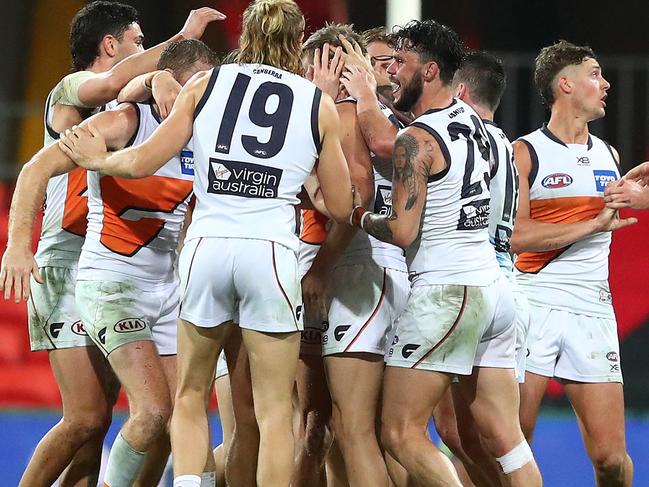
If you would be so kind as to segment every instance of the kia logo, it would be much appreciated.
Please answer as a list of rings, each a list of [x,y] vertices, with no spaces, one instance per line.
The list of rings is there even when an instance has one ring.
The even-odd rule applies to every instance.
[[[72,330],[75,334],[83,336],[87,336],[87,332],[85,330],[83,323],[80,321],[76,321],[76,322],[72,324]]]
[[[542,186],[549,189],[555,189],[562,188],[568,186],[573,183],[573,178],[569,174],[561,173],[556,173],[546,176],[542,181]]]
[[[136,318],[128,318],[120,321],[114,325],[114,331],[118,333],[126,333],[138,331],[146,329],[146,324],[143,320]]]

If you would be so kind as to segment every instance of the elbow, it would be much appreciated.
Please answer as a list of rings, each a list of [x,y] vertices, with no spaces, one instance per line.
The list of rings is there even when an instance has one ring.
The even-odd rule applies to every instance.
[[[512,234],[511,243],[511,251],[515,254],[519,254],[527,250],[525,246],[525,242],[521,235],[521,232],[515,228]]]
[[[370,145],[370,150],[377,156],[382,159],[388,160],[392,158],[393,143],[386,142],[385,139],[375,139]]]
[[[129,171],[127,177],[131,179],[140,179],[154,175],[155,171],[152,171],[151,168],[146,165],[135,162],[131,166]]]
[[[410,247],[416,239],[418,233],[416,227],[415,229],[399,230],[395,230],[392,241],[393,244],[404,249]]]

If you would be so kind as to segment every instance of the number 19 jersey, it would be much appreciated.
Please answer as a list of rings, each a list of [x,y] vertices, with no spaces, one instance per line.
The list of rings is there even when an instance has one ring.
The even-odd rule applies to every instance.
[[[213,70],[206,91],[196,107],[193,134],[196,175],[194,185],[196,205],[187,236],[188,240],[203,237],[247,238],[274,241],[298,252],[298,239],[295,235],[295,213],[293,205],[298,203],[297,194],[313,168],[320,149],[318,115],[321,93],[313,83],[295,74],[270,66],[255,64],[227,64]]]
[[[427,284],[450,284],[476,286],[485,286],[496,280],[500,274],[493,247],[489,241],[488,229],[490,196],[488,185],[491,153],[484,125],[474,110],[461,100],[455,99],[447,108],[428,110],[410,125],[426,131],[435,138],[446,160],[447,166],[442,172],[429,176],[419,238],[405,251],[409,272],[414,275],[413,286],[416,281]]]

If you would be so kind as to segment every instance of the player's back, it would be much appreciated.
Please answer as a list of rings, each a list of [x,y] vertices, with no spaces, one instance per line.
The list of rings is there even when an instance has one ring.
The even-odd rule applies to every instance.
[[[498,277],[499,271],[493,247],[489,242],[488,230],[490,193],[488,187],[490,150],[484,125],[472,108],[461,100],[455,99],[447,108],[430,110],[415,120],[411,125],[425,130],[435,138],[447,163],[447,169],[428,178],[426,198],[419,237],[406,251],[409,271],[422,277],[432,284],[488,285]]]
[[[255,64],[227,64],[213,70],[205,93],[196,108],[193,133],[195,164],[195,179],[194,188],[197,202],[187,238],[208,237],[248,238],[274,241],[297,251],[298,240],[295,234],[295,212],[293,206],[298,203],[297,194],[313,168],[320,149],[318,118],[321,93],[312,83],[297,75],[271,66]]]
[[[504,132],[495,123],[483,119],[493,157],[493,164],[490,175],[490,203],[489,234],[490,242],[494,246],[499,264],[510,275],[513,271],[513,263],[510,253],[511,241],[518,204],[519,183],[517,170],[513,158],[513,149],[511,143]]]
[[[125,277],[158,282],[168,282],[174,279],[173,273],[179,236],[192,192],[193,171],[191,150],[184,149],[151,176],[141,179],[124,179],[105,175],[95,171],[88,171],[88,204],[89,208],[87,234],[79,263],[78,280],[121,280]],[[146,104],[134,104],[138,119],[138,127],[128,145],[139,145],[148,139],[162,121],[152,105]]]
[[[51,178],[47,184],[41,235],[37,252],[35,256],[39,266],[57,266],[75,268],[80,254],[86,232],[87,216],[88,215],[86,172],[83,168],[76,168],[68,173]],[[44,114],[44,146],[46,147],[58,141],[60,135],[52,128],[54,106],[58,104],[76,106],[84,119],[105,108],[87,109],[80,107],[76,94],[79,84],[94,73],[79,71],[64,77],[52,90],[46,100]]]

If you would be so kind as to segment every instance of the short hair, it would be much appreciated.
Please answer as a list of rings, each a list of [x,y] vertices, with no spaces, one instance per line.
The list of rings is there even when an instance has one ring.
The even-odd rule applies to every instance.
[[[102,39],[107,35],[112,35],[121,42],[124,34],[131,24],[139,20],[139,13],[134,7],[117,2],[101,0],[93,2],[80,9],[73,18],[70,31],[69,41],[73,64],[76,70],[83,70],[88,68],[99,54],[99,46]]]
[[[206,44],[199,40],[195,39],[187,39],[172,43],[164,49],[160,56],[157,66],[158,70],[170,69],[177,73],[182,73],[192,68],[194,64],[201,61],[207,64],[214,66],[218,64],[219,58]]]
[[[565,40],[561,40],[554,44],[543,48],[535,60],[534,81],[546,106],[551,107],[555,101],[555,97],[553,89],[554,80],[557,74],[564,68],[571,65],[578,65],[588,58],[596,58],[594,51],[588,46],[579,46]]]
[[[501,99],[506,87],[506,74],[501,60],[495,56],[485,51],[469,51],[466,56],[463,63],[454,76],[454,84],[463,83],[469,87],[472,99],[493,111],[497,109],[500,103]]]
[[[373,42],[377,42],[384,43],[390,46],[394,45],[393,44],[393,38],[391,34],[387,32],[384,26],[379,26],[363,31],[361,35],[367,45]]]
[[[242,14],[242,32],[240,36],[236,61],[241,64],[265,64],[297,74],[303,74],[303,69],[301,61],[299,40],[304,31],[305,19],[298,5],[292,0],[253,0]]]
[[[397,26],[393,32],[396,48],[415,51],[419,54],[423,62],[434,61],[438,66],[442,83],[446,85],[451,83],[454,75],[464,59],[465,51],[463,44],[456,32],[449,27],[432,20],[426,20],[422,21],[412,20],[404,26]]]
[[[366,43],[362,36],[354,30],[353,24],[326,23],[325,26],[319,29],[312,34],[302,46],[302,56],[308,55],[311,60],[316,49],[321,48],[326,43],[335,48],[343,46],[338,36],[342,35],[350,41],[359,45],[364,54],[366,51]]]

